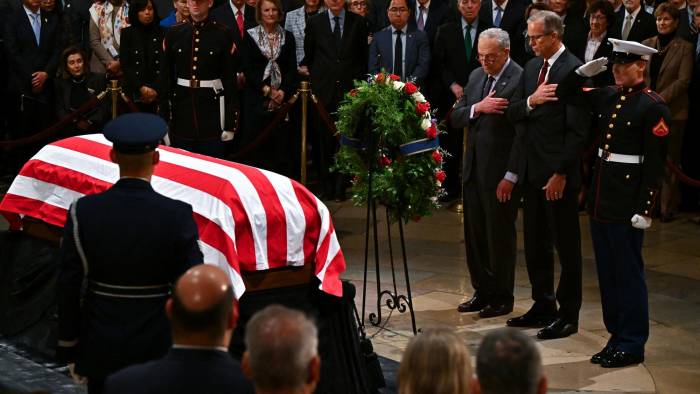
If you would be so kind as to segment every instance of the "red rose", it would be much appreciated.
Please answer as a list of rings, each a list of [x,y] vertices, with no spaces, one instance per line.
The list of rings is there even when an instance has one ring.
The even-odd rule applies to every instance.
[[[432,157],[437,164],[439,164],[441,163],[443,159],[441,154],[438,150],[434,150],[432,154]]]
[[[382,155],[379,159],[379,163],[380,167],[385,167],[391,165],[392,161],[389,157]]]
[[[350,96],[353,97],[357,96],[358,92],[359,92],[358,89],[352,89],[349,93]]]
[[[430,108],[430,104],[427,102],[416,103],[416,114],[420,116],[424,115]]]
[[[414,84],[410,82],[407,82],[404,86],[404,92],[409,95],[411,95],[417,92],[418,90],[417,86]]]
[[[360,180],[359,176],[354,176],[352,180],[353,185],[354,184],[357,184]]]
[[[385,77],[383,73],[377,73],[375,77],[376,82],[381,83],[383,82]]]
[[[399,81],[400,79],[399,75],[391,74],[390,73],[389,78],[394,81]]]
[[[442,183],[445,181],[446,177],[446,175],[444,171],[440,170],[441,171],[436,172],[435,177],[436,175],[436,180],[441,183]]]
[[[435,124],[433,123],[425,132],[427,138],[432,139],[436,138],[438,134],[437,128]]]

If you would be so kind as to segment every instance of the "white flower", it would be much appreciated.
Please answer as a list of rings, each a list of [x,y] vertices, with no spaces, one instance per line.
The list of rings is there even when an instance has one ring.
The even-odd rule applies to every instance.
[[[421,121],[421,128],[424,130],[426,130],[430,128],[432,124],[430,117],[425,118],[425,116]]]
[[[393,81],[393,87],[394,89],[399,91],[403,90],[403,89],[406,84],[400,81]]]
[[[412,98],[417,102],[424,102],[426,101],[424,96],[419,92],[417,91],[416,93],[412,94]]]

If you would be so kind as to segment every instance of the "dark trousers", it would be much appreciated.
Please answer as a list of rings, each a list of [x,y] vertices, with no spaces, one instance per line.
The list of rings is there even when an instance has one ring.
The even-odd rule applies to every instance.
[[[590,228],[597,267],[604,323],[611,336],[607,345],[615,346],[619,350],[644,356],[644,347],[649,335],[648,297],[642,256],[643,230],[637,229],[628,224],[606,223],[590,219]]]
[[[558,316],[572,322],[577,322],[582,300],[582,267],[581,246],[577,199],[579,188],[572,188],[567,185],[562,199],[555,201],[546,201],[545,191],[525,180],[523,190],[525,202],[523,211],[525,255],[528,274],[532,287],[532,297],[535,302],[533,309],[546,313],[552,312],[558,302],[560,307]],[[555,295],[554,290],[554,248],[556,248],[561,268],[561,275]]]
[[[515,223],[520,196],[516,187],[509,201],[504,203],[497,201],[495,188],[488,188],[472,178],[464,186],[464,229],[467,263],[471,279],[471,283],[476,295],[483,297],[494,305],[513,303],[514,275],[516,256],[516,232]]]

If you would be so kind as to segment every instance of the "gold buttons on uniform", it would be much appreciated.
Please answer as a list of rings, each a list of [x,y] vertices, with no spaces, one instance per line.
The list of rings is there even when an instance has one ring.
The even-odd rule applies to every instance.
[[[620,103],[619,105],[618,103],[616,106],[617,109],[620,109],[621,107]]]
[[[627,124],[627,126],[630,126],[631,124],[632,123],[628,121]]]
[[[609,145],[607,144],[605,144],[604,147],[605,150],[608,150],[609,149]]]
[[[196,38],[195,41],[196,42],[198,43],[200,41],[199,38]]]
[[[650,205],[651,203],[651,201],[647,201],[647,204]]]
[[[198,46],[197,48],[196,46],[194,49],[195,52],[198,52],[199,50]]]
[[[200,31],[199,33],[199,30],[196,30],[195,33],[197,35],[199,35]]]
[[[611,134],[607,134],[606,137],[607,139],[611,139],[612,137],[612,135]]]
[[[628,173],[626,176],[625,174],[625,179],[629,179],[630,177],[630,176]]]
[[[192,67],[192,70],[196,70],[197,68],[196,64],[195,66]]]
[[[613,119],[617,118],[617,114],[613,114],[612,117]]]
[[[646,210],[644,211],[645,215],[648,215],[650,213],[648,212],[650,211]]]
[[[621,96],[620,99],[621,101],[625,101],[626,99],[626,97],[625,96]]]
[[[611,129],[615,126],[611,123],[609,125],[610,130]]]
[[[196,55],[194,58],[193,56],[193,61],[197,61],[198,59]]]

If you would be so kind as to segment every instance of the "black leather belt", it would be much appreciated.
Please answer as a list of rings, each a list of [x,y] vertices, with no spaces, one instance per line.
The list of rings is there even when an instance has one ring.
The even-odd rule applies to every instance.
[[[171,283],[154,285],[134,286],[128,286],[108,284],[92,280],[88,280],[88,291],[100,296],[120,298],[149,298],[168,297],[171,292]]]

